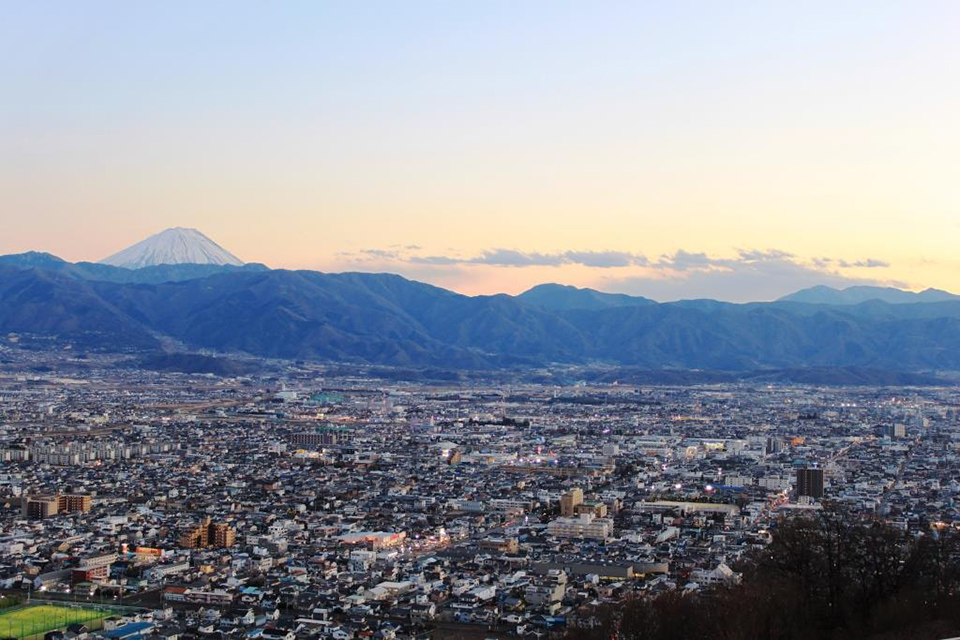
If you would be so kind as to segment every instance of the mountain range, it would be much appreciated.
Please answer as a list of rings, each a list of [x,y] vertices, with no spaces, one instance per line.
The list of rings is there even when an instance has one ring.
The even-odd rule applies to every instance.
[[[467,368],[599,362],[650,368],[741,370],[814,366],[864,366],[897,370],[960,369],[960,302],[899,304],[871,301],[855,305],[820,305],[792,302],[737,304],[708,301],[631,303],[597,308],[597,300],[614,301],[589,290],[573,296],[565,289],[557,299],[539,290],[534,304],[521,295],[466,296],[391,274],[329,273],[225,267],[214,273],[177,281],[151,282],[100,278],[79,265],[52,268],[16,265],[9,256],[0,263],[0,334],[33,334],[86,349],[151,350],[173,342],[185,347],[247,353],[266,357]]]
[[[278,358],[421,367],[483,369],[570,364],[600,364],[642,370],[770,371],[803,368],[848,367],[893,371],[960,371],[960,299],[915,293],[892,302],[880,296],[857,303],[864,291],[807,301],[811,293],[800,292],[777,302],[736,304],[705,300],[660,303],[644,298],[551,284],[541,285],[519,295],[468,296],[391,274],[339,273],[269,269],[262,265],[204,264],[161,264],[135,269],[92,263],[71,263],[46,253],[29,253],[0,257],[0,335],[26,346],[32,340],[90,350],[141,352],[204,350]]]
[[[81,279],[123,283],[159,283],[188,280],[231,271],[267,271],[267,267],[258,263],[245,263],[240,266],[215,264],[177,263],[164,263],[138,268],[118,267],[102,263],[84,262],[71,263],[51,254],[42,252],[28,252],[26,253],[0,256],[0,267],[4,265],[21,268],[31,268],[60,273]]]
[[[931,302],[958,301],[960,296],[939,289],[929,288],[920,292],[907,291],[891,287],[863,286],[853,286],[842,289],[821,285],[801,290],[781,298],[780,301],[812,303],[812,304],[853,305],[869,301],[877,300],[893,304],[901,304]]]
[[[600,292],[596,290],[552,283],[535,286],[517,296],[518,300],[552,311],[564,311],[576,309],[589,310],[609,309],[615,307],[656,305],[655,301],[643,297]]]

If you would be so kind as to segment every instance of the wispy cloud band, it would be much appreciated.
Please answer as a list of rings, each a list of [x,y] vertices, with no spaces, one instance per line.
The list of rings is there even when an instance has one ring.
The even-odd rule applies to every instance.
[[[570,250],[544,253],[507,248],[494,248],[470,256],[453,251],[442,254],[424,252],[420,247],[395,246],[387,249],[369,249],[340,254],[341,259],[365,269],[388,269],[457,287],[457,282],[466,282],[479,270],[500,269],[520,274],[530,268],[530,276],[515,275],[504,280],[511,288],[536,284],[544,269],[579,268],[559,278],[574,277],[582,285],[627,293],[633,293],[662,300],[698,297],[708,297],[734,301],[769,300],[808,286],[823,284],[840,287],[861,284],[907,285],[899,282],[866,274],[877,270],[881,273],[891,264],[876,258],[847,259],[821,256],[808,259],[780,249],[740,249],[725,257],[681,249],[653,257],[641,253],[615,250]]]
[[[599,269],[634,267],[677,272],[729,270],[748,265],[783,263],[793,265],[803,265],[815,270],[828,270],[862,268],[883,268],[891,266],[886,261],[870,258],[853,261],[819,256],[805,261],[792,253],[780,250],[741,249],[732,257],[712,256],[702,252],[690,252],[682,249],[652,259],[641,253],[610,250],[601,251],[575,250],[548,253],[530,252],[506,248],[488,249],[475,256],[426,254],[411,254],[406,247],[402,249],[366,249],[340,255],[346,258],[358,261],[380,260],[413,264],[438,266],[449,265],[482,265],[519,268],[528,267],[557,267],[567,265],[576,265]]]

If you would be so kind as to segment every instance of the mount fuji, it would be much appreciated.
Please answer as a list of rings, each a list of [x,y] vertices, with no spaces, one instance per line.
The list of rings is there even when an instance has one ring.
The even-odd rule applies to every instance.
[[[243,266],[242,261],[196,229],[176,227],[158,233],[100,261],[103,264],[131,269],[137,269],[160,265],[191,264],[222,265]]]

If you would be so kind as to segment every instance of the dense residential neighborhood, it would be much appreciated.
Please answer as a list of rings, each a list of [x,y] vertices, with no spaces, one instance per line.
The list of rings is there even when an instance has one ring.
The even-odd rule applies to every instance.
[[[738,562],[767,543],[778,521],[828,508],[862,518],[873,517],[915,534],[960,527],[959,396],[950,386],[890,389],[740,383],[691,386],[647,386],[577,383],[553,385],[517,380],[411,383],[340,373],[333,367],[290,363],[269,374],[231,377],[154,372],[118,367],[112,356],[86,355],[74,360],[76,374],[46,372],[33,352],[6,348],[0,382],[0,588],[30,601],[104,607],[103,619],[61,632],[62,637],[279,638],[545,637],[586,621],[598,607],[644,594],[700,592],[739,581]]]

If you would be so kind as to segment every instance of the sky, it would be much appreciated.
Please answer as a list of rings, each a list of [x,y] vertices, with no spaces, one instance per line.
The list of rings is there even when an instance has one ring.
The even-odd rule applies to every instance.
[[[668,300],[707,297],[735,301],[770,300],[805,286],[867,284],[960,291],[960,3],[949,1],[564,2],[560,1],[208,2],[0,1],[0,254],[42,249],[70,260],[98,260],[168,226],[196,227],[244,260],[292,269],[389,271],[470,294],[517,293],[540,282],[559,282]]]

